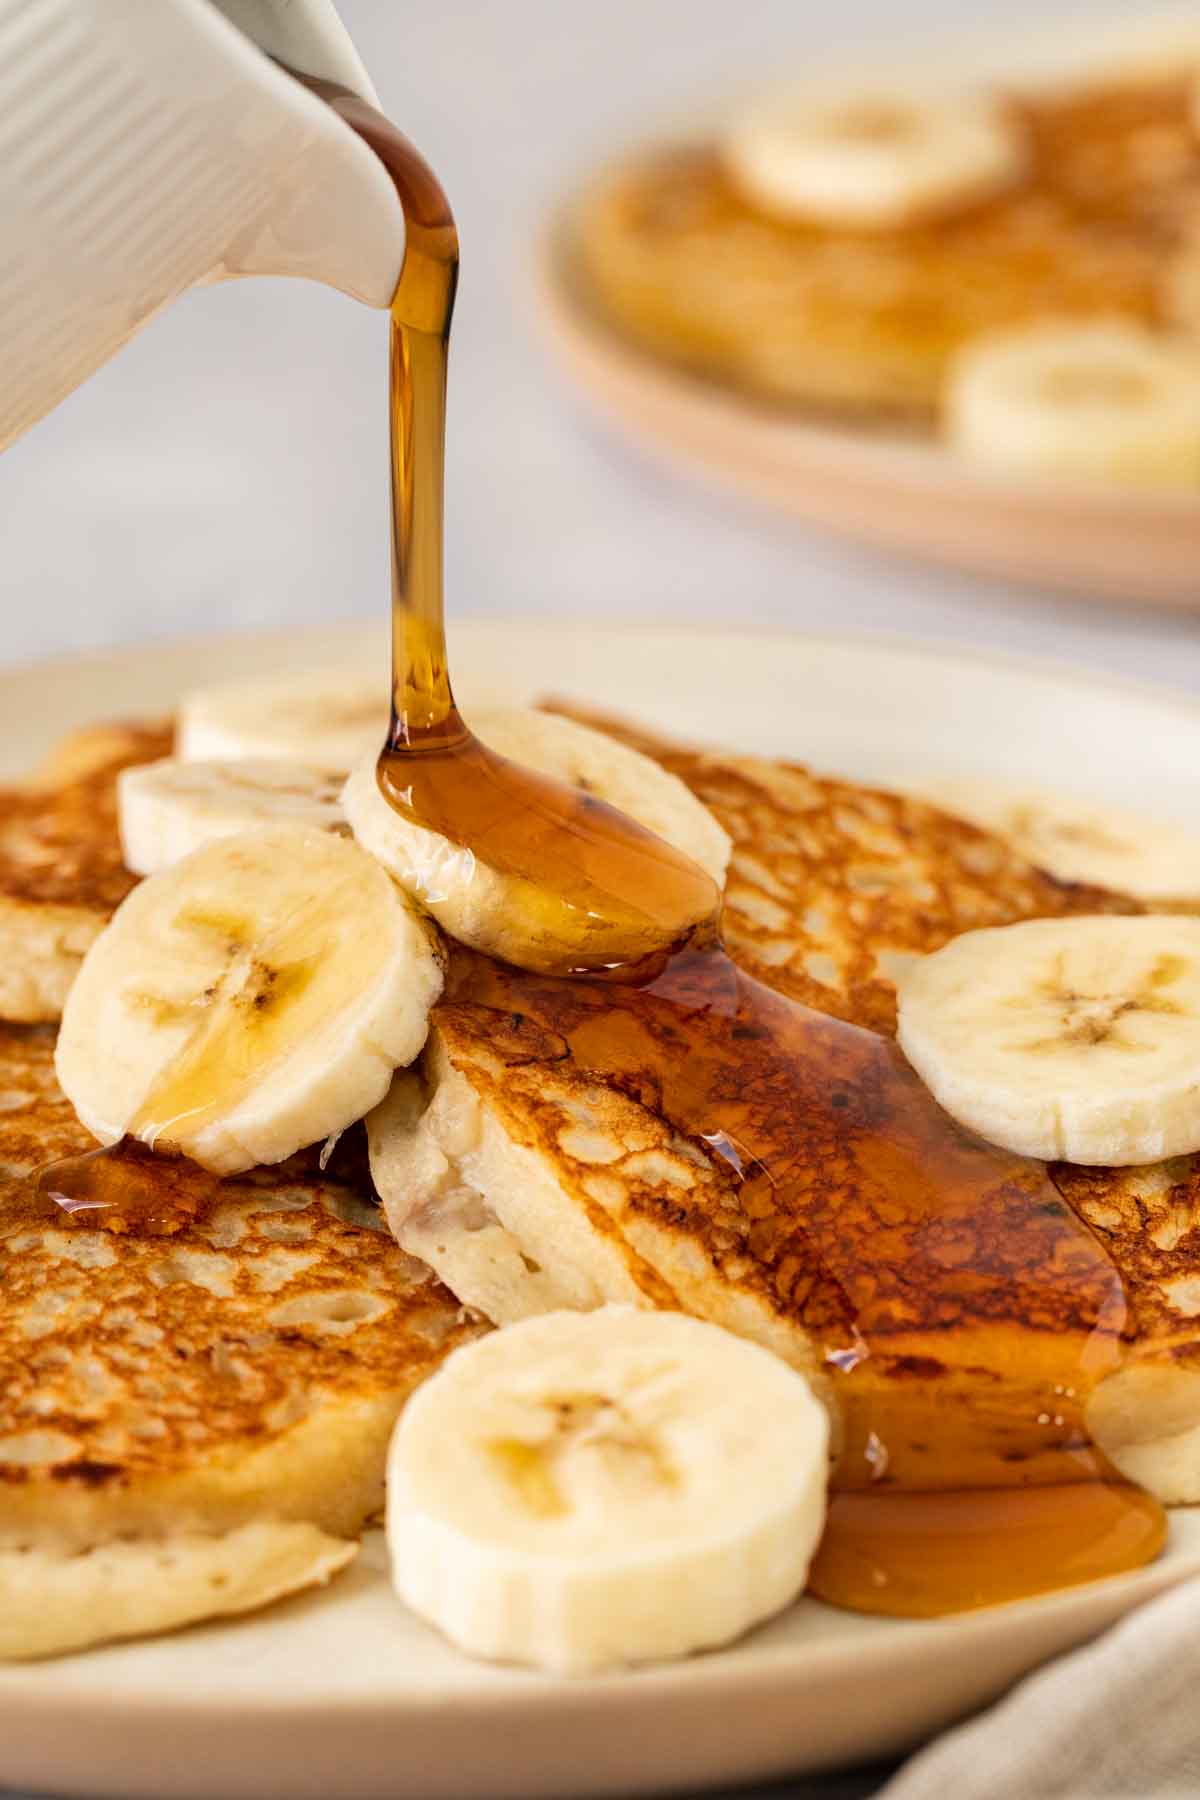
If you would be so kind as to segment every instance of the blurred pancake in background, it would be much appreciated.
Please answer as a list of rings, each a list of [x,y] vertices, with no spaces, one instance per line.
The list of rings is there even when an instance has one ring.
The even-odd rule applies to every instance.
[[[864,87],[800,87],[758,100],[706,139],[651,147],[597,177],[571,211],[569,251],[581,290],[617,329],[650,350],[762,400],[874,420],[938,421],[955,357],[980,337],[1038,323],[1120,321],[1166,334],[1195,309],[1187,254],[1200,214],[1200,138],[1194,121],[1194,72],[1184,71],[1048,94]]]
[[[842,534],[1010,581],[1125,601],[1200,606],[1200,29],[1181,17],[1169,25],[1101,19],[1052,48],[1000,41],[959,61],[932,43],[925,62],[863,74],[813,73],[647,141],[589,178],[553,219],[541,268],[542,319],[568,368],[601,408],[651,447],[752,497]]]

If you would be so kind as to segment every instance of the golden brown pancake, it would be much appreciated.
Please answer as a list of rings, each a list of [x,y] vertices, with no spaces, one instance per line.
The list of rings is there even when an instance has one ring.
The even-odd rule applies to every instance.
[[[223,1184],[147,1153],[137,1166],[138,1192],[162,1196],[158,1213],[145,1228],[120,1212],[71,1213],[45,1191],[75,1192],[73,1182],[31,1178],[38,1165],[94,1147],[53,1080],[53,1033],[40,1027],[0,1027],[0,1657],[40,1655],[247,1608],[331,1575],[351,1554],[347,1543],[382,1503],[386,1444],[404,1399],[453,1347],[478,1331],[434,1277],[394,1245],[374,1204],[303,1159]]]
[[[627,339],[660,356],[758,399],[872,418],[928,421],[937,413],[948,361],[972,337],[1053,317],[1085,321],[1116,316],[1156,328],[1192,305],[1196,283],[1175,270],[1200,214],[1200,144],[1191,122],[1191,81],[1183,75],[1010,101],[1033,147],[1030,172],[1024,184],[957,217],[886,231],[841,230],[780,220],[760,211],[734,184],[713,141],[649,149],[599,177],[573,208],[567,230],[566,269],[580,296]]]
[[[696,750],[669,743],[624,722],[555,702],[557,708],[638,748],[674,773],[706,804],[733,840],[722,922],[725,943],[740,965],[769,987],[822,1012],[884,1033],[895,1033],[895,981],[914,956],[931,952],[964,931],[1036,918],[1144,910],[1139,901],[1095,887],[1059,881],[1025,859],[1002,839],[919,800],[814,773],[799,764]]]
[[[31,783],[0,789],[0,1019],[24,1023],[56,1020],[85,952],[137,880],[123,864],[117,821],[116,780],[122,769],[169,755],[174,737],[171,724],[132,722],[94,728],[64,741]]]
[[[459,1294],[503,1323],[552,1306],[620,1302],[681,1309],[757,1341],[804,1371],[833,1402],[843,1486],[871,1486],[875,1456],[885,1455],[889,1481],[932,1488],[1007,1481],[1010,1462],[1029,1480],[1046,1479],[1063,1447],[1078,1440],[1090,1382],[1118,1364],[1115,1336],[1124,1323],[1116,1270],[1068,1210],[1042,1166],[981,1145],[937,1108],[890,1039],[767,998],[747,1007],[726,971],[714,991],[699,968],[694,998],[664,1005],[662,984],[634,993],[600,982],[553,982],[455,951],[414,1097],[410,1074],[369,1123],[376,1177],[393,1228],[409,1249],[419,1246]]]
[[[978,1475],[976,1431],[1033,1477],[1039,1453],[1022,1434],[1040,1419],[1051,1440],[1070,1431],[1074,1406],[1119,1465],[1168,1501],[1200,1498],[1200,1159],[1141,1170],[1046,1169],[981,1147],[919,1096],[945,1129],[924,1155],[910,1136],[910,1094],[918,1085],[894,1048],[893,958],[919,953],[974,925],[1077,912],[1140,910],[1123,896],[1056,883],[989,835],[929,807],[782,764],[683,750],[623,725],[617,733],[679,775],[714,812],[735,843],[722,929],[737,962],[766,986],[833,1017],[812,1024],[809,1086],[794,1067],[781,1082],[755,1044],[733,1045],[721,1119],[734,1144],[786,1144],[792,1172],[785,1202],[770,1180],[745,1179],[682,1119],[675,1083],[687,1084],[697,1044],[650,1002],[637,1001],[613,1035],[602,988],[547,984],[456,950],[419,1073],[404,1074],[368,1126],[377,1182],[402,1243],[431,1260],[453,1287],[501,1322],[556,1305],[588,1306],[609,1300],[682,1308],[768,1345],[832,1392],[849,1481],[864,1471],[878,1419],[891,1477],[936,1486]],[[971,1191],[973,1143],[986,1162],[987,1199],[959,1208],[953,1194]],[[917,1219],[910,1199],[923,1167],[937,1201]],[[854,1368],[853,1387],[830,1385],[830,1349]],[[1086,1389],[1109,1353],[1107,1373],[1089,1406]],[[1088,1354],[1090,1373],[1071,1374],[1072,1358]],[[836,1020],[872,1028],[847,1034]]]
[[[1193,1155],[1141,1168],[1096,1169],[1057,1165],[1050,1171],[1061,1193],[1093,1232],[1120,1271],[1130,1308],[1132,1353],[1126,1370],[1097,1393],[1096,1426],[1122,1470],[1170,1503],[1200,1502],[1200,1157]]]

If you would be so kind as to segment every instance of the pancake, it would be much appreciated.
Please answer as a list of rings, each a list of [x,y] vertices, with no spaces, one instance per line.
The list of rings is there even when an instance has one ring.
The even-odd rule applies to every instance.
[[[959,348],[976,336],[1051,318],[1085,321],[1117,317],[1157,328],[1181,311],[1195,324],[1194,227],[1200,207],[1200,148],[1191,121],[1187,72],[1035,97],[1009,97],[1031,140],[1031,169],[1025,184],[960,216],[891,231],[840,230],[781,221],[756,210],[731,181],[714,140],[649,149],[599,177],[573,207],[566,234],[565,269],[581,300],[627,338],[654,354],[760,400],[873,420],[933,421],[947,368]]]
[[[56,1021],[87,949],[137,880],[124,866],[118,833],[116,783],[122,769],[170,755],[173,737],[171,724],[131,722],[91,728],[64,740],[32,781],[0,789],[0,1020],[23,1023]]]
[[[1094,1429],[1121,1470],[1167,1503],[1200,1503],[1200,1157],[1193,1155],[1142,1168],[1095,1169],[1056,1165],[1051,1172],[1058,1188],[1080,1218],[1086,1222],[1120,1270],[1133,1317],[1133,1353],[1126,1368],[1099,1388],[1094,1405]]]
[[[392,1226],[407,1249],[424,1254],[461,1297],[504,1324],[553,1307],[614,1302],[682,1310],[753,1340],[801,1370],[829,1402],[843,1483],[870,1486],[881,1446],[891,1483],[930,1488],[1006,1483],[1017,1463],[1023,1480],[1063,1480],[1061,1451],[1078,1441],[1091,1381],[1119,1365],[1120,1289],[1112,1264],[1063,1203],[1044,1167],[981,1145],[939,1110],[890,1040],[809,1011],[793,1012],[768,993],[748,1006],[731,965],[719,965],[718,988],[675,986],[678,1001],[664,1000],[663,978],[614,1000],[613,985],[535,978],[456,950],[418,1077],[406,1073],[368,1123],[374,1175]]]
[[[500,1324],[557,1306],[611,1301],[680,1308],[756,1340],[806,1372],[831,1403],[845,1458],[870,1454],[868,1418],[893,1420],[886,1447],[893,1478],[952,1485],[959,1445],[988,1420],[1014,1460],[1037,1461],[1012,1418],[1055,1420],[1092,1340],[1113,1351],[1073,1392],[1095,1438],[1120,1466],[1165,1500],[1200,1500],[1200,1331],[1200,1207],[1200,1162],[1138,1171],[1051,1169],[985,1150],[942,1116],[891,1043],[895,998],[886,958],[924,952],[973,925],[1076,912],[1141,910],[1124,896],[1054,882],[988,834],[923,805],[781,764],[679,750],[625,727],[620,735],[661,759],[711,807],[734,841],[723,932],[736,961],[765,986],[813,1008],[809,1089],[771,1086],[771,1061],[750,1045],[721,1117],[734,1143],[785,1142],[801,1179],[783,1202],[683,1124],[664,1093],[663,1072],[696,1056],[694,1041],[673,1051],[670,1022],[641,1002],[611,1061],[587,1011],[605,1006],[601,989],[555,998],[538,982],[455,949],[420,1070],[404,1072],[367,1126],[376,1183],[401,1243],[428,1259],[455,1291]],[[921,1145],[907,1122],[913,1089],[925,1116],[942,1120],[930,1155],[957,1182],[976,1153],[989,1159],[972,1210],[951,1226],[913,1222],[889,1200],[889,1183],[919,1180]],[[865,1337],[871,1348],[852,1392],[835,1394],[829,1364]]]
[[[696,750],[668,743],[633,725],[556,702],[559,709],[636,747],[676,774],[711,811],[733,841],[722,922],[725,943],[740,965],[766,985],[816,1010],[891,1036],[896,1031],[895,981],[915,956],[931,952],[964,931],[1036,918],[1144,911],[1140,901],[1096,886],[1062,881],[1039,868],[1001,837],[913,797],[886,792],[813,772],[799,764]]]
[[[103,1212],[71,1215],[44,1195],[31,1173],[38,1164],[94,1148],[54,1082],[52,1031],[0,1026],[0,1545],[0,1657],[45,1655],[255,1606],[335,1573],[353,1554],[353,1537],[382,1504],[386,1445],[405,1398],[453,1347],[478,1331],[433,1276],[394,1245],[373,1203],[303,1158],[223,1184],[147,1154],[132,1174],[162,1202],[153,1224]]]

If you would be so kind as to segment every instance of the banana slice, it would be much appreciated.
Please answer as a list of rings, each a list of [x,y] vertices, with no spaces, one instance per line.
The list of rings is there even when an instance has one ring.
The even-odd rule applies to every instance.
[[[984,92],[922,92],[875,81],[856,86],[785,88],[758,98],[728,127],[723,154],[734,177],[753,202],[786,218],[839,227],[872,229],[903,226],[961,211],[1022,180],[1029,163],[1029,143],[1009,108]]]
[[[684,1315],[610,1306],[589,1313],[557,1312],[507,1328],[455,1353],[409,1403],[394,1436],[388,1474],[388,1528],[395,1585],[402,1600],[469,1654],[574,1674],[673,1656],[725,1643],[789,1604],[802,1588],[825,1521],[827,1416],[801,1376],[766,1351]]]
[[[442,987],[442,967],[428,927],[381,868],[349,839],[301,827],[281,826],[211,843],[135,888],[89,951],[67,1001],[55,1060],[59,1081],[83,1123],[104,1144],[128,1135],[180,1151],[219,1175],[275,1162],[354,1123],[383,1098],[395,1068],[415,1059],[426,1038],[428,1014]]]
[[[119,828],[125,865],[132,872],[146,877],[176,862],[210,841],[277,824],[297,825],[327,831],[345,823],[339,799],[345,776],[305,767],[297,763],[251,759],[222,762],[188,762],[168,759],[123,770],[117,784]]]
[[[298,671],[219,684],[192,692],[182,703],[178,718],[177,755],[184,760],[228,760],[246,758],[292,761],[323,770],[345,771],[371,750],[377,754],[385,742],[389,720],[388,690],[378,671],[365,673],[355,667]]]
[[[1195,348],[1127,322],[1045,324],[1010,333],[982,336],[963,350],[952,368],[946,398],[946,429],[950,443],[965,455],[985,463],[1033,474],[1112,482],[1145,489],[1192,490],[1200,485],[1200,357]]]
[[[1200,919],[1150,915],[1039,920],[963,934],[916,964],[899,982],[899,1041],[906,1055],[939,1102],[954,1118],[1002,1148],[1040,1158],[1100,1166],[1141,1165],[1200,1150]]]
[[[1090,883],[1150,900],[1173,901],[1200,896],[1200,837],[1183,826],[1118,807],[1038,788],[1026,788],[984,778],[954,777],[920,784],[921,798],[1004,837],[1024,856],[1063,881]]]
[[[618,927],[594,911],[579,917],[525,877],[491,867],[483,856],[405,818],[391,807],[379,789],[374,755],[368,754],[353,771],[342,795],[342,805],[356,837],[454,938],[519,966],[544,969],[569,965],[573,956],[585,952],[593,965],[607,953],[628,954],[629,948]],[[730,854],[730,839],[711,814],[679,779],[642,754],[570,719],[524,708],[485,708],[472,715],[482,742],[507,759],[581,789],[623,812],[696,863],[720,890]],[[700,920],[700,914],[675,920],[668,930],[636,946],[640,952],[652,951]]]

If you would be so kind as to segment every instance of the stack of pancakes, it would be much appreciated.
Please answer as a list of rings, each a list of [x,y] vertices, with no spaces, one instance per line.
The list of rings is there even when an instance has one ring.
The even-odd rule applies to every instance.
[[[74,739],[32,783],[0,793],[0,910],[7,951],[0,974],[0,1336],[0,1657],[44,1654],[247,1608],[327,1577],[353,1554],[353,1537],[381,1505],[385,1441],[408,1392],[484,1322],[389,1237],[360,1157],[322,1167],[314,1154],[222,1183],[217,1204],[169,1220],[159,1234],[122,1232],[119,1218],[66,1216],[32,1171],[90,1146],[53,1079],[53,1022],[84,948],[135,881],[121,865],[113,790],[119,770],[167,750],[169,727],[126,726]],[[653,1094],[556,1056],[541,1061],[511,1015],[455,1003],[452,980],[418,1073],[399,1076],[390,1106],[461,1114],[430,1180],[498,1275],[488,1315],[502,1321],[510,1302],[509,1271],[546,1304],[591,1304],[635,1288],[641,1304],[686,1305],[806,1361],[805,1270],[780,1268],[776,1244],[738,1217],[738,1189],[656,1109]],[[680,775],[733,838],[723,929],[731,952],[757,979],[817,1010],[889,1038],[895,1027],[894,977],[906,962],[965,930],[1035,917],[1142,910],[1134,899],[1052,879],[996,837],[923,803],[815,775],[797,765],[677,748],[608,721],[603,725]],[[1124,1280],[1133,1359],[1104,1395],[1104,1444],[1165,1500],[1200,1498],[1200,1171],[1191,1159],[1149,1170],[1051,1170],[1058,1191],[1104,1245]],[[488,1193],[473,1184],[487,1143],[525,1154],[528,1239],[497,1231]],[[822,1205],[838,1205],[836,1163],[823,1180]],[[447,1250],[435,1223],[427,1244],[433,1263]]]
[[[95,1148],[55,1082],[53,1022],[84,952],[136,879],[122,867],[114,789],[119,770],[169,753],[171,727],[130,725],[83,733],[67,742],[32,783],[0,793],[0,1136],[0,1659],[46,1655],[243,1611],[328,1578],[354,1556],[356,1534],[382,1507],[385,1448],[404,1399],[455,1345],[478,1333],[450,1293],[392,1241],[372,1200],[363,1157],[341,1156],[323,1173],[314,1154],[219,1185],[219,1201],[189,1221],[186,1208],[150,1234],[126,1232],[122,1218],[66,1213],[32,1176],[38,1167]],[[169,1191],[176,1170],[146,1162],[141,1171]]]

